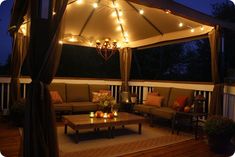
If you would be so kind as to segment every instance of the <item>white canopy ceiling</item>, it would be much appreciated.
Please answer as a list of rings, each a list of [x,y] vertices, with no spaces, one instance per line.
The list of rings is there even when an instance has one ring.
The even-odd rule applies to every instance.
[[[213,29],[213,26],[206,25],[189,19],[178,16],[166,8],[162,9],[156,8],[155,6],[143,5],[124,0],[78,0],[69,1],[65,15],[64,43],[95,47],[96,40],[104,41],[107,37],[110,40],[116,40],[121,47],[138,47],[166,41],[170,41],[178,39],[188,38],[196,36],[205,35]],[[96,8],[94,8],[94,3],[98,4]],[[142,15],[140,11],[142,11]]]

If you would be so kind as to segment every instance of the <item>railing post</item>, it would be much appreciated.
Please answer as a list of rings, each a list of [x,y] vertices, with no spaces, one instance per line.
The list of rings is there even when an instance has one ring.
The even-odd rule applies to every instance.
[[[146,87],[143,87],[143,103],[146,101],[148,92],[148,87],[144,86]]]

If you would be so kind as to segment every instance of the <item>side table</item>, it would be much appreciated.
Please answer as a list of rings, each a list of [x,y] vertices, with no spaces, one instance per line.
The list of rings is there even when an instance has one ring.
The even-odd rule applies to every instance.
[[[189,125],[191,125],[192,126],[194,130],[195,138],[196,139],[198,138],[198,134],[199,122],[205,122],[201,120],[198,118],[205,116],[207,119],[208,114],[206,113],[189,112],[183,112],[177,111],[175,115],[175,120],[174,124],[176,129],[177,129],[177,135],[179,132],[179,130],[181,126],[184,126],[188,124],[184,124],[186,119],[190,120],[190,124]]]

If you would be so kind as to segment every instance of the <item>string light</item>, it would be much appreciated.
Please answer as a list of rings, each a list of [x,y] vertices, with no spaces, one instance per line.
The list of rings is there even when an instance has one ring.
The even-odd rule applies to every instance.
[[[167,9],[166,8],[165,13],[170,14],[171,12],[171,11]]]
[[[62,46],[63,42],[62,40],[61,40],[59,40],[59,44],[61,44]]]
[[[202,25],[200,29],[201,29],[202,32],[204,29],[204,27]]]
[[[81,4],[83,3],[83,0],[77,0],[76,3],[80,5]]]
[[[98,3],[93,3],[93,8],[97,8],[98,7]]]
[[[183,27],[183,23],[181,21],[179,24],[179,27]]]
[[[195,33],[195,29],[193,27],[190,31],[193,33],[194,31]]]
[[[142,9],[140,9],[139,12],[142,16],[144,14],[144,10]]]

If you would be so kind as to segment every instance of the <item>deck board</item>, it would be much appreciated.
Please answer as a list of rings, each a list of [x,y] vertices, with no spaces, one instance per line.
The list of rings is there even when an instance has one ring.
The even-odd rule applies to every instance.
[[[225,157],[228,155],[219,155],[212,152],[210,150],[208,146],[205,138],[199,138],[201,139],[195,140],[194,139],[170,145],[143,151],[138,152],[126,155],[123,156],[126,157],[176,157],[201,157],[199,156],[206,157]],[[19,156],[20,144],[20,136],[18,128],[13,125],[7,121],[5,120],[0,119],[0,152],[7,157],[17,157]]]

